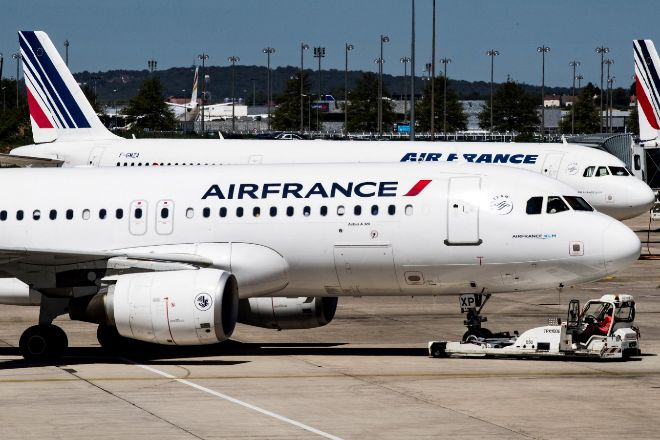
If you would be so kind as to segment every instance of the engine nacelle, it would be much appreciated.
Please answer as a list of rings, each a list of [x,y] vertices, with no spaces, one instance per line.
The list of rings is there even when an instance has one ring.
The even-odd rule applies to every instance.
[[[338,299],[331,297],[301,297],[293,298],[275,297],[269,298],[264,297],[260,298],[252,298],[240,300],[239,305],[238,322],[258,327],[282,330],[287,329],[307,329],[321,327],[332,321],[336,311]]]
[[[16,278],[10,277],[12,276],[4,277],[0,276],[0,304],[28,306],[39,305],[41,301],[41,295],[39,292],[32,289],[25,283]]]
[[[121,336],[153,343],[177,345],[194,345],[211,344],[228,339],[233,332],[237,321],[238,301],[238,289],[235,277],[227,272],[214,269],[189,270],[127,274],[116,277],[116,283],[108,286],[92,298],[71,300],[70,315],[72,319],[114,325]]]

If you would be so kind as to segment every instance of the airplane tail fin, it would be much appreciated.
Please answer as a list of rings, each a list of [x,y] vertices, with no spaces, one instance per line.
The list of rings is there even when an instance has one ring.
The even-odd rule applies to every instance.
[[[39,31],[19,31],[19,38],[23,69],[26,85],[34,142],[39,143],[51,142],[59,140],[76,141],[104,140],[118,138],[103,125],[46,33]]]
[[[196,67],[195,72],[191,98],[190,104],[193,108],[197,106],[198,100],[197,102],[198,94],[198,73],[199,67]]]
[[[634,40],[634,50],[635,72],[636,88],[640,137],[641,142],[657,140],[660,134],[660,59],[652,41],[650,40]]]

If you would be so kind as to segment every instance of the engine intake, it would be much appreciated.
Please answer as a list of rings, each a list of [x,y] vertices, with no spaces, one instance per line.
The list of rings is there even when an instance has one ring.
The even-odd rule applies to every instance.
[[[267,298],[256,298],[242,299],[239,303],[238,322],[249,325],[265,328],[272,328],[280,330],[289,329],[307,329],[320,327],[328,324],[334,318],[338,301],[337,297],[303,297],[291,298],[277,297]]]
[[[236,278],[228,272],[214,269],[201,269],[165,272],[153,272],[121,275],[116,278],[116,283],[103,288],[102,291],[92,297],[73,299],[70,305],[70,319],[80,320],[102,324],[114,325],[121,336],[153,343],[177,345],[194,345],[211,344],[228,339],[233,332],[237,321],[238,303],[238,290]]]

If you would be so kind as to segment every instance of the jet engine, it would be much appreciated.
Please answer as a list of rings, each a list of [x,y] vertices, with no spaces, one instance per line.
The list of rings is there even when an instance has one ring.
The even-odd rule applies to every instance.
[[[214,269],[201,269],[164,272],[152,272],[121,275],[114,278],[115,283],[103,287],[99,293],[93,296],[73,299],[70,304],[70,319],[92,322],[116,327],[120,336],[153,343],[173,345],[194,345],[211,344],[228,339],[233,332],[237,321],[238,299],[238,289],[235,277],[228,272]]]
[[[238,322],[252,326],[282,330],[289,329],[307,329],[320,327],[329,323],[334,317],[337,308],[338,298],[334,297],[300,297],[294,298],[274,297],[270,298],[263,297],[239,300]]]

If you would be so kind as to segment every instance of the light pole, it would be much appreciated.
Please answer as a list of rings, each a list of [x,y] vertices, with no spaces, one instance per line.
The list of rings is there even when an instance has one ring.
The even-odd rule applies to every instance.
[[[385,61],[383,55],[383,49],[384,43],[388,43],[390,41],[388,36],[380,34],[380,57],[375,61],[379,66],[378,96],[378,131],[379,137],[382,136],[382,110],[383,88],[383,65]]]
[[[608,122],[609,132],[612,133],[613,131],[612,122],[613,124],[613,86],[615,82],[615,76],[608,79]]]
[[[407,101],[408,101],[405,96],[406,94],[406,90],[408,82],[407,77],[407,66],[410,61],[410,57],[404,57],[400,58],[400,63],[404,64],[404,83],[402,94],[402,99],[404,102],[404,121],[406,120],[407,116]]]
[[[301,42],[300,63],[300,133],[302,134],[304,131],[304,112],[303,114],[304,100],[304,51],[309,49],[309,45]]]
[[[3,98],[3,114],[6,110],[6,103],[5,99],[6,91],[5,93],[6,87],[7,86],[3,86],[2,88]]]
[[[185,135],[186,131],[187,119],[188,106],[189,105],[184,103],[184,119],[183,132]],[[182,89],[182,95],[185,99],[186,92],[186,89]]]
[[[448,80],[447,73],[447,64],[451,63],[452,60],[449,58],[443,58],[439,60],[444,65],[444,80],[443,103],[443,133],[446,138],[447,126],[447,84]],[[434,77],[433,81],[436,79]]]
[[[435,138],[435,81],[436,73],[435,75],[436,59],[435,61],[436,55],[436,0],[432,0],[432,48],[431,71],[431,126],[430,124],[431,132],[431,139],[434,140]],[[446,63],[445,65],[445,72],[446,70]],[[446,84],[446,77],[445,82]]]
[[[551,48],[544,45],[537,48],[537,52],[541,53],[542,57],[542,74],[541,95],[541,99],[542,97],[541,104],[542,109],[541,128],[541,138],[543,142],[545,133],[545,121],[544,117],[545,111],[544,112],[545,107],[544,84],[544,68],[545,64],[544,62],[546,53],[550,52]]]
[[[2,53],[0,51],[0,81],[2,80],[3,66],[4,62],[4,58]]]
[[[575,108],[575,94],[576,90],[575,86],[576,74],[576,67],[580,65],[580,62],[573,60],[569,64],[572,68],[573,75],[572,76],[573,80],[572,87],[572,98],[571,119],[571,134],[574,134],[574,130]]]
[[[19,61],[21,58],[21,54],[19,53],[13,53],[11,58],[15,59],[16,63],[16,108],[20,107],[19,106],[19,84],[18,86],[19,78]]]
[[[235,131],[235,63],[240,61],[240,58],[236,56],[231,56],[227,58],[232,65],[232,84],[231,88],[232,100],[232,131]]]
[[[493,90],[494,68],[494,57],[500,54],[498,50],[491,49],[486,52],[487,55],[491,57],[491,64],[490,87],[490,132],[493,133]]]
[[[322,92],[321,83],[321,61],[324,56],[325,58],[325,47],[314,47],[313,51],[314,57],[318,59],[318,100],[316,108],[316,122],[317,124],[316,129],[320,132],[320,106],[322,98],[321,96]],[[311,126],[310,129],[311,132]]]
[[[579,74],[574,78],[577,79],[578,83],[578,89],[581,89],[581,80],[585,78],[580,74]]]
[[[153,59],[149,59],[151,60],[148,60],[148,65],[150,72],[150,74],[153,74],[157,67],[157,61]]]
[[[600,67],[600,127],[601,133],[603,130],[603,120],[602,116],[603,110],[603,79],[604,71],[603,73],[604,59],[604,55],[610,51],[608,47],[600,46],[595,49],[595,52],[601,56]]]
[[[256,82],[256,78],[250,78],[250,80],[252,84],[252,107],[254,108],[256,105],[256,88],[255,84]]]
[[[345,42],[345,64],[344,87],[345,91],[344,95],[344,135],[348,137],[348,75],[348,52],[354,49],[354,45]]]
[[[603,62],[604,65],[607,65],[606,88],[606,112],[605,110],[606,116],[606,131],[609,131],[610,127],[610,120],[609,116],[610,112],[609,107],[609,101],[610,69],[611,65],[615,63],[613,59],[605,59]],[[602,111],[601,113],[601,119],[602,117]]]
[[[117,115],[117,109],[116,92],[119,90],[117,89],[113,89],[113,102],[115,119],[115,123],[114,128],[117,128],[117,124],[118,120]]]
[[[65,53],[65,63],[67,66],[68,68],[69,62],[69,46],[70,44],[68,39],[64,41]]]
[[[411,0],[411,80],[410,89],[411,93],[410,97],[411,101],[410,126],[410,141],[413,142],[415,141],[415,38],[415,0]]]
[[[209,55],[204,53],[198,55],[198,59],[200,59],[202,63],[202,73],[201,77],[204,79],[202,83],[202,100],[201,105],[202,103],[201,110],[201,131],[203,136],[205,132],[205,105],[206,87],[205,74],[204,76],[205,70],[205,61],[209,59]]]
[[[271,128],[271,79],[270,64],[270,60],[271,54],[275,53],[275,49],[271,47],[266,47],[261,51],[267,55],[267,96],[268,104],[267,102],[268,112],[268,116],[267,127],[269,131]]]

